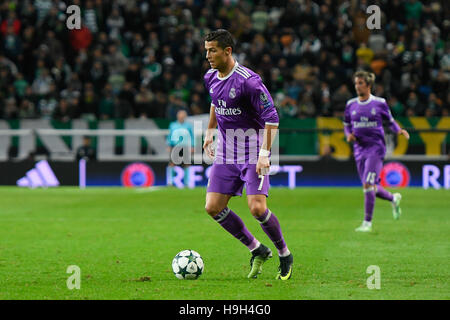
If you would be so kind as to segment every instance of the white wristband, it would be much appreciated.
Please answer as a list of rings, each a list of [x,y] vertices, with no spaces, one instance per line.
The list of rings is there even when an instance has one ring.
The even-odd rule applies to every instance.
[[[268,157],[270,155],[270,151],[268,150],[262,149],[261,147],[259,154],[259,156]]]

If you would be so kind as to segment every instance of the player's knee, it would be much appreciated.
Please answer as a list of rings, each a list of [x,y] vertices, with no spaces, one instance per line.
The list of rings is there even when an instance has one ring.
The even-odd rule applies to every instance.
[[[209,216],[210,215],[212,217],[216,216],[219,212],[220,213],[223,208],[219,208],[216,204],[207,202],[205,206],[205,209]]]
[[[249,208],[252,215],[257,218],[264,214],[266,210],[266,207],[264,203],[256,201],[249,203]]]

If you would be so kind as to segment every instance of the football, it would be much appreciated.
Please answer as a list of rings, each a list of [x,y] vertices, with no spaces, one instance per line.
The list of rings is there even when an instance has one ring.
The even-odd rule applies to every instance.
[[[178,279],[188,279],[192,280],[196,279],[203,273],[204,269],[204,265],[203,260],[199,253],[193,250],[183,250],[177,254],[174,258],[172,262],[172,268],[175,275]]]

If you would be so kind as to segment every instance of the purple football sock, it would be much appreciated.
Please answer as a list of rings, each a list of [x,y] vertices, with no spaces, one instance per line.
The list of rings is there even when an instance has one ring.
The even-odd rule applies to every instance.
[[[393,195],[388,191],[384,189],[381,185],[377,185],[376,187],[377,189],[376,196],[382,199],[384,199],[392,202],[393,200]]]
[[[374,209],[375,201],[375,192],[374,187],[371,187],[367,189],[364,189],[364,194],[365,202],[364,200],[365,214],[365,221],[370,222],[371,222]]]
[[[259,243],[246,227],[240,217],[227,207],[215,216],[213,218],[226,230],[245,245],[251,250],[255,249],[255,248]]]
[[[268,209],[266,209],[265,213],[256,219],[261,223],[262,229],[268,236],[274,244],[278,251],[279,255],[282,255],[288,250],[282,234],[281,228],[278,220],[276,216]]]

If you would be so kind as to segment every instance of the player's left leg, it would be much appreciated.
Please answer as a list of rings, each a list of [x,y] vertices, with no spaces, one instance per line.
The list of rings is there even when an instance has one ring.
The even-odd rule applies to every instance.
[[[245,169],[247,169],[242,171],[243,175],[242,179],[245,181],[248,204],[250,210],[253,216],[259,221],[262,228],[274,244],[277,249],[280,260],[279,272],[278,273],[276,279],[287,280],[292,276],[293,256],[286,244],[281,229],[280,224],[275,214],[268,209],[266,199],[268,195],[268,191],[270,186],[269,181],[269,175],[266,175],[263,180],[256,172],[256,165],[248,164]]]
[[[254,195],[247,195],[248,204],[250,211],[255,218],[259,221],[262,228],[274,244],[277,249],[280,260],[280,264],[279,271],[276,278],[283,280],[288,280],[291,276],[292,273],[293,257],[286,244],[284,239],[279,221],[274,213],[267,208],[266,198],[266,194],[256,194]]]
[[[381,186],[380,184],[376,184],[376,197],[378,198],[392,202],[393,200],[393,194],[388,191]]]
[[[376,195],[377,197],[388,201],[392,203],[392,209],[393,217],[396,221],[397,220],[399,219],[402,212],[400,206],[400,204],[402,197],[400,193],[395,193],[393,194],[383,188],[381,185],[378,184],[374,187],[376,187]]]

